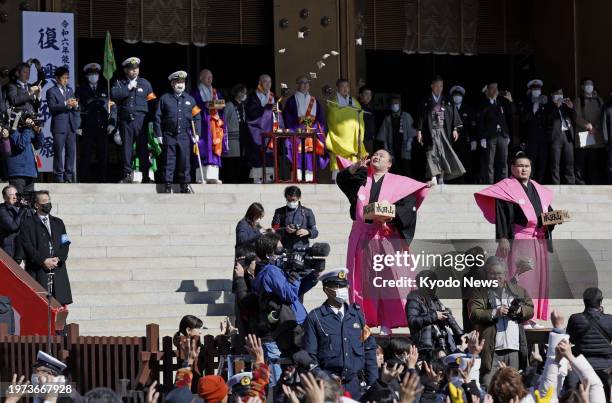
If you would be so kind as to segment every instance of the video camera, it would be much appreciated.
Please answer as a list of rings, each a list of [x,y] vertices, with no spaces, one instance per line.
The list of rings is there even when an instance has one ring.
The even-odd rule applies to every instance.
[[[512,320],[516,321],[520,321],[521,319],[521,315],[519,311],[525,304],[525,300],[521,298],[516,298],[512,300],[508,309],[507,317]]]
[[[325,258],[330,254],[330,245],[327,243],[315,243],[310,247],[295,248],[288,253],[285,251],[270,263],[280,268],[289,273],[295,273],[301,277],[305,276],[313,272],[322,272],[325,268]]]
[[[39,120],[37,115],[35,112],[25,111],[19,111],[12,109],[9,112],[9,117],[10,127],[11,131],[28,129],[32,129],[34,132],[39,133],[42,129],[42,124]]]

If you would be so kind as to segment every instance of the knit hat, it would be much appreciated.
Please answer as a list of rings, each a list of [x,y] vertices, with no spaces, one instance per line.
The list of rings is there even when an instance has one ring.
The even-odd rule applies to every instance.
[[[215,375],[208,375],[200,378],[198,385],[198,392],[199,396],[207,402],[215,402],[223,400],[228,394],[229,390],[223,378],[219,376]]]

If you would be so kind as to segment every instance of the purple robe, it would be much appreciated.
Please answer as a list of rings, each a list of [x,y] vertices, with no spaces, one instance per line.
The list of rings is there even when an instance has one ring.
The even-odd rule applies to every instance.
[[[206,107],[198,88],[192,92],[192,96],[195,98],[197,106],[201,109],[201,135],[198,144],[202,165],[213,165],[221,167],[222,158],[213,153],[212,135],[209,124],[211,117],[210,110]],[[223,126],[222,154],[226,153],[229,150],[227,128],[225,124]],[[222,109],[217,111],[222,122],[224,118],[224,110]],[[221,93],[217,90],[217,99],[223,99]]]
[[[294,94],[288,98],[284,106],[283,115],[285,126],[292,131],[305,131],[306,127],[299,122],[298,109],[297,103]],[[325,148],[325,138],[324,134],[326,130],[323,109],[319,101],[315,97],[316,110],[315,119],[311,127],[317,132],[317,137]],[[317,156],[318,165],[318,169],[324,169],[329,162],[329,158],[327,152],[322,156]],[[306,170],[312,171],[312,153],[306,154]],[[298,157],[297,168],[302,170],[302,156],[301,152],[298,152]],[[288,154],[291,160],[292,152],[292,142],[287,139]],[[313,145],[313,149],[316,150],[316,145]]]
[[[262,168],[263,163],[261,159],[261,152],[263,145],[263,133],[273,131],[273,105],[269,104],[262,107],[260,101],[255,92],[253,92],[248,97],[246,101],[245,109],[250,135],[250,140],[247,145],[247,150],[250,167]],[[266,151],[266,166],[273,166],[273,159],[272,150],[268,148]],[[279,112],[278,117],[278,123],[280,128],[284,128],[282,116]]]

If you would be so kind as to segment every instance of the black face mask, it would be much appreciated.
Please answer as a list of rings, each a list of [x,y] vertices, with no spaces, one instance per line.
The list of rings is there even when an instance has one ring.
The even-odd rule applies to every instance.
[[[51,212],[52,208],[52,204],[53,203],[49,202],[45,204],[40,204],[40,208],[41,212],[45,214],[49,214]]]

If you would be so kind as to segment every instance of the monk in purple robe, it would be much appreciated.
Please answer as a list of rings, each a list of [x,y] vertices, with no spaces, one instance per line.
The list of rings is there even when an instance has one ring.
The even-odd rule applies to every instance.
[[[283,115],[285,126],[293,132],[299,132],[313,131],[317,136],[317,140],[314,146],[311,139],[307,139],[305,143],[306,155],[305,162],[302,162],[302,143],[298,149],[297,163],[298,177],[300,181],[302,177],[302,169],[305,165],[306,175],[306,181],[312,181],[313,171],[313,152],[317,155],[318,169],[323,169],[327,166],[329,159],[325,149],[325,131],[326,131],[323,107],[315,97],[309,93],[310,87],[310,79],[305,76],[301,76],[296,79],[297,89],[295,93],[287,99],[284,106]],[[287,140],[287,146],[289,150],[289,155],[292,156],[292,143]]]
[[[197,105],[202,110],[201,131],[202,135],[199,140],[198,143],[203,172],[195,177],[201,177],[205,183],[220,184],[219,175],[219,171],[222,161],[222,155],[228,151],[228,140],[227,129],[224,120],[224,104],[215,101],[223,100],[222,94],[212,86],[213,78],[212,71],[205,69],[200,72],[199,78],[200,82],[196,90],[191,95],[195,98]]]
[[[266,146],[266,181],[270,181],[273,177],[273,150],[264,137],[264,133],[271,132],[284,128],[282,117],[279,106],[279,101],[271,90],[272,82],[270,75],[264,74],[260,76],[259,83],[256,90],[247,97],[245,108],[247,121],[251,135],[247,145],[247,155],[251,169],[250,176],[254,183],[263,183],[263,170],[262,151]]]

